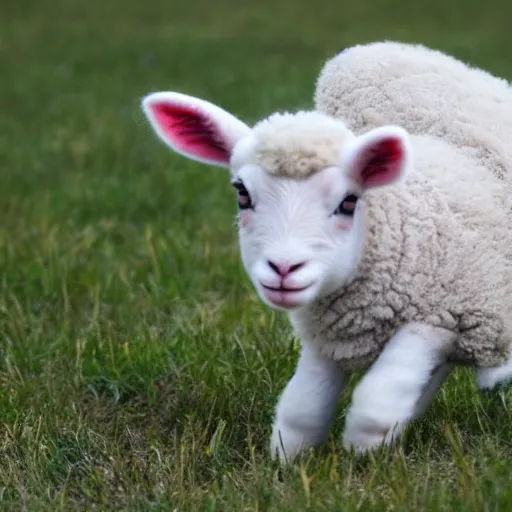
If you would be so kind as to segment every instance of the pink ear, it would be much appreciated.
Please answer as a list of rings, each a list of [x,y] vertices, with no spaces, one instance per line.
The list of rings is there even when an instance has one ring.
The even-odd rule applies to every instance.
[[[178,93],[166,92],[161,92],[147,95],[142,102],[143,109],[157,135],[162,140],[175,151],[192,159],[215,165],[228,166],[232,150],[236,143],[251,131],[249,127],[235,117],[224,110],[204,100]]]
[[[399,127],[387,126],[372,130],[356,140],[347,157],[346,161],[354,178],[360,183],[363,188],[372,188],[391,184],[401,179],[407,170],[411,151],[407,132]]]

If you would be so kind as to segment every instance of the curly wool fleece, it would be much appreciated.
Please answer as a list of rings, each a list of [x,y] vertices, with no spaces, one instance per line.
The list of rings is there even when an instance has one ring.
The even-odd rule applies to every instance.
[[[315,92],[315,106],[317,110],[344,121],[356,134],[384,124],[398,124],[411,133],[436,136],[454,144],[469,156],[481,162],[497,176],[503,178],[512,191],[512,87],[506,80],[494,76],[483,70],[469,66],[451,56],[424,46],[387,41],[359,45],[349,48],[327,61],[318,77]]]
[[[512,241],[504,209],[495,206],[504,200],[504,186],[483,167],[444,141],[426,136],[412,137],[415,166],[404,184],[369,191],[361,200],[364,204],[366,236],[356,278],[346,287],[317,302],[308,310],[291,317],[299,337],[318,343],[322,352],[348,369],[367,365],[376,359],[385,344],[400,327],[410,322],[421,322],[457,333],[458,337],[450,358],[455,361],[483,366],[494,366],[506,362],[512,338],[512,260],[505,255]]]
[[[306,313],[292,318],[299,336],[317,341],[324,353],[348,367],[357,367],[374,361],[387,341],[399,327],[409,322],[424,322],[458,334],[451,360],[483,366],[501,365],[508,359],[512,340],[512,236],[510,219],[512,199],[512,89],[507,82],[478,69],[473,69],[451,57],[418,45],[385,42],[352,47],[327,62],[318,78],[315,99],[317,111],[342,120],[357,134],[384,124],[398,124],[413,134],[415,166],[405,184],[369,192],[364,198],[366,217],[366,238],[356,279],[347,287],[322,300]]]

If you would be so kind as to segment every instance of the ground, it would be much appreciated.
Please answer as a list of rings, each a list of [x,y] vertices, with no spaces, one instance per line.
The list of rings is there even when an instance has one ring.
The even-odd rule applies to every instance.
[[[354,43],[383,39],[422,42],[512,79],[511,23],[512,3],[507,0],[430,1],[376,0],[353,2],[300,0],[244,2],[236,0],[88,0],[3,0],[0,12],[0,507],[10,510],[280,510],[509,510],[512,506],[512,392],[480,397],[471,372],[463,368],[452,375],[426,416],[412,425],[400,446],[371,456],[355,457],[342,449],[340,439],[348,399],[341,401],[329,442],[317,453],[280,472],[267,452],[274,403],[293,371],[298,352],[284,315],[268,310],[256,296],[241,266],[233,220],[237,203],[225,173],[172,155],[149,131],[139,109],[140,97],[153,90],[170,89],[202,96],[229,109],[250,123],[274,110],[310,107],[316,75],[327,58]]]

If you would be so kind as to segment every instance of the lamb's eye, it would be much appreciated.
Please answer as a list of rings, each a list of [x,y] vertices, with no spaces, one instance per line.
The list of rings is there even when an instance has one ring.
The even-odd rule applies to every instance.
[[[342,201],[339,205],[334,212],[334,214],[339,214],[349,216],[353,216],[357,203],[358,197],[352,194],[348,194]]]
[[[237,189],[238,193],[238,205],[240,210],[252,208],[252,202],[249,193],[244,185],[241,181],[238,181],[232,184]]]

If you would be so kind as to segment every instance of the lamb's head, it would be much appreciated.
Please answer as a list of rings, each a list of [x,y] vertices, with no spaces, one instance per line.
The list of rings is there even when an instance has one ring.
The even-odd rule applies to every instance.
[[[237,193],[239,210],[239,237],[243,263],[260,297],[272,307],[289,309],[306,306],[347,283],[356,273],[364,238],[364,201],[359,201],[368,189],[398,182],[407,172],[411,152],[407,133],[399,127],[389,126],[378,128],[357,137],[340,121],[316,112],[300,112],[293,114],[274,114],[251,128],[224,110],[204,100],[177,93],[162,92],[149,95],[143,100],[143,109],[157,135],[176,152],[205,163],[230,168],[231,181]]]

